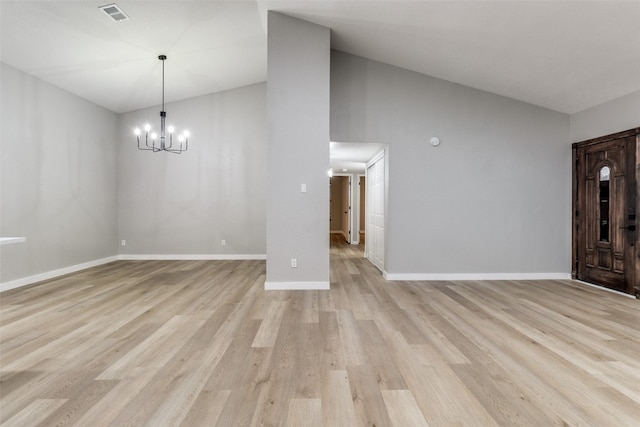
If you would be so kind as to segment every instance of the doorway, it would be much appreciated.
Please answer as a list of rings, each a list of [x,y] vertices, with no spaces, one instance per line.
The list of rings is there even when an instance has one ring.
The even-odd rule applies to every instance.
[[[573,261],[572,278],[584,281],[640,297],[640,263],[638,245],[637,215],[639,211],[638,184],[640,177],[640,128],[630,130],[573,144],[574,169],[573,174],[573,240],[572,257]]]
[[[351,243],[351,176],[343,176],[335,175],[330,178],[330,235],[341,235],[345,242]]]
[[[380,143],[368,143],[338,142],[332,141],[330,145],[330,163],[329,176],[332,177],[330,183],[330,230],[334,232],[329,235],[331,244],[338,243],[338,239],[346,241],[355,247],[365,246],[359,249],[364,256],[382,271],[384,266],[384,223],[385,219],[383,215],[387,188],[384,171],[386,167],[383,160],[371,170],[370,166],[384,158],[386,146]],[[338,206],[331,206],[337,199],[340,192],[338,181],[333,180],[342,176],[347,176],[350,180],[350,192],[348,196],[351,209],[338,210]],[[337,224],[339,216],[344,215],[348,212],[349,227],[345,238],[341,230],[342,224]],[[369,186],[370,173],[375,170],[376,183],[373,189]],[[371,216],[370,205],[377,200],[374,217]],[[375,197],[371,196],[371,189],[375,191]],[[370,248],[372,256],[367,252]]]

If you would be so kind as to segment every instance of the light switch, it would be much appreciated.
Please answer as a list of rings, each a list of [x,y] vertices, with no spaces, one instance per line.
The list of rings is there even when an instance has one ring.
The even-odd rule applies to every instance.
[[[301,184],[301,186],[300,190],[302,193],[306,193],[307,192],[307,188],[306,184]]]

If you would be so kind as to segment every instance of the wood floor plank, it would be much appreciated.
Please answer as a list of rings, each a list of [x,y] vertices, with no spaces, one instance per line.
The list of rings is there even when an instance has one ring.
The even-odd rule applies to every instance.
[[[255,412],[260,410],[261,406],[261,397],[264,396],[264,391],[269,389],[271,382],[271,372],[270,367],[273,349],[269,348],[255,348],[249,347],[247,356],[243,364],[244,368],[240,371],[236,382],[230,391],[229,396],[216,424],[209,424],[221,426],[221,427],[235,425],[254,425],[250,422],[254,417]]]
[[[347,370],[349,382],[351,389],[351,396],[357,421],[357,425],[366,426],[381,426],[390,425],[391,421],[385,406],[379,383],[378,372],[372,365],[357,365],[355,366],[348,366]]]
[[[427,427],[429,426],[416,403],[412,393],[408,390],[384,390],[381,391],[387,411],[390,417],[391,425],[395,427],[403,427],[407,426],[420,427]]]
[[[57,426],[72,425],[77,425],[76,422],[80,415],[83,414],[90,408],[104,397],[112,388],[118,384],[118,380],[112,381],[96,381],[90,376],[85,374],[81,381],[71,384],[65,384],[67,389],[65,392],[60,394],[66,396],[66,402],[51,413],[40,423],[44,426],[47,425]]]
[[[352,312],[348,310],[337,310],[337,314],[338,328],[344,352],[346,366],[366,364],[369,362],[358,326],[357,322],[354,317]]]
[[[388,348],[388,344],[382,336],[374,321],[362,320],[357,323],[361,335],[365,353],[366,353],[369,363],[369,368],[375,372],[377,388],[381,389],[406,389],[407,387],[405,380],[392,357]]]
[[[321,339],[321,365],[324,370],[346,370],[346,365],[344,351],[340,337],[339,328],[336,312],[332,311],[329,312],[320,312],[319,317]]]
[[[39,423],[47,417],[51,413],[64,404],[67,401],[64,399],[36,399],[21,411],[2,424],[5,427],[22,427],[28,425],[33,425]]]
[[[150,336],[126,354],[117,362],[113,364],[104,372],[96,378],[100,380],[121,379],[126,377],[131,371],[137,367],[146,367],[160,369],[175,354],[195,330],[202,326],[204,320],[195,321],[191,316],[174,316],[165,323]],[[189,323],[189,329],[184,327]]]
[[[185,426],[383,426],[599,425],[633,426],[640,417],[640,302],[569,280],[515,281],[434,281],[390,282],[362,256],[362,247],[331,240],[331,290],[321,291],[264,291],[265,261],[118,261],[0,294],[0,424],[28,426]]]
[[[309,427],[322,427],[322,413],[321,406],[322,402],[321,398],[305,399],[296,398],[298,399],[292,399],[290,405],[286,423],[287,427],[298,427],[302,426]]]
[[[352,399],[347,371],[328,371],[324,379],[322,395],[323,426],[347,427],[359,425],[358,424]]]
[[[302,292],[302,311],[301,322],[308,323],[319,323],[319,309],[318,311],[319,303],[319,295],[318,291],[311,291],[307,292]]]
[[[260,328],[252,344],[253,347],[273,347],[277,338],[280,325],[282,318],[287,307],[288,302],[284,301],[272,301],[269,305],[265,313],[265,315]]]
[[[214,426],[216,425],[225,406],[230,394],[230,390],[203,390],[198,396],[196,400],[181,424],[181,427],[202,426]]]

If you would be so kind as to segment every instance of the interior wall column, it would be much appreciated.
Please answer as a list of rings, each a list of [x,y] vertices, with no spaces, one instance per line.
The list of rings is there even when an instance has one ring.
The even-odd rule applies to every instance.
[[[329,183],[327,173],[329,167],[330,29],[275,12],[268,12],[268,76],[267,89],[268,125],[267,239],[266,243],[267,265],[265,289],[329,289]]]

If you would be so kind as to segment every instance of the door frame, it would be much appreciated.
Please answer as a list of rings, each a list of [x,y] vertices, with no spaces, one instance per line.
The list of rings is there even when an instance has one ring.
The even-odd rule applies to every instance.
[[[631,167],[629,171],[633,179],[635,190],[635,194],[631,194],[634,190],[628,189],[631,200],[631,203],[635,203],[636,218],[640,215],[640,170],[640,127],[575,143],[572,144],[572,154],[573,158],[572,167],[572,258],[571,275],[574,280],[579,280],[578,261],[578,243],[579,239],[577,218],[578,214],[578,183],[579,179],[577,169],[579,160],[578,155],[578,148],[585,147],[624,138],[635,137],[635,144],[632,143],[630,149],[635,151],[635,171]],[[634,295],[640,299],[640,250],[638,246],[640,243],[640,232],[636,231],[635,236],[635,242],[632,242],[631,259],[635,261],[635,266],[630,266],[629,272],[631,279],[627,287],[626,292]],[[638,227],[640,220],[636,219],[636,227]]]
[[[354,208],[353,210],[354,200],[353,193],[354,193],[352,184],[353,178],[353,174],[345,173],[334,173],[331,177],[344,177],[348,178],[347,184],[349,192],[347,203],[349,204],[348,209],[348,231],[347,236],[344,236],[347,243],[352,244],[354,239],[353,228],[354,220],[353,216]]]
[[[356,180],[355,188],[357,189],[357,194],[354,196],[356,208],[356,212],[354,214],[357,226],[357,230],[356,234],[357,238],[354,242],[356,244],[361,244],[360,237],[361,231],[364,231],[366,240],[366,228],[362,228],[366,226],[366,168],[363,173],[359,173],[355,176]],[[365,186],[364,190],[360,184],[361,178],[364,180]],[[365,202],[364,207],[361,202],[362,196],[364,193]],[[362,213],[364,210],[364,216],[361,222]]]

